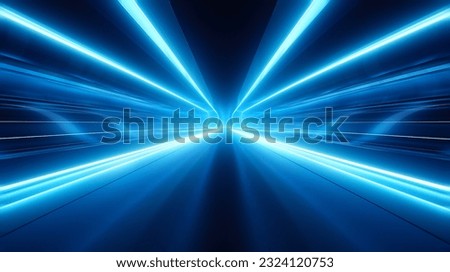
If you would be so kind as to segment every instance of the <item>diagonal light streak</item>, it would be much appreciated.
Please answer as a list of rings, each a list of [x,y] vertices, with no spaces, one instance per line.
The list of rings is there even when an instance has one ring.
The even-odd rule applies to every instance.
[[[283,111],[281,112],[296,110],[306,107],[311,107],[311,105],[324,102],[328,100],[335,99],[360,92],[365,91],[371,91],[370,88],[374,88],[385,85],[392,84],[396,82],[408,80],[419,77],[434,73],[446,72],[450,72],[450,64],[442,64],[434,67],[426,68],[411,72],[401,74],[386,78],[378,79],[374,81],[353,86],[333,92],[327,91],[327,94],[315,97],[309,99],[303,100],[301,104],[297,104],[293,106],[287,107],[285,106],[281,109],[273,110],[278,112]]]
[[[19,187],[13,190],[9,190],[0,196],[0,204],[3,204],[0,209],[14,206],[15,205],[40,196],[69,185],[73,183],[80,182],[89,178],[111,171],[138,161],[155,155],[165,150],[169,150],[172,146],[162,145],[152,146],[152,147],[133,154],[127,154],[118,159],[112,160],[87,167],[81,170],[58,176],[59,177],[42,180],[41,182],[29,185],[25,187]]]
[[[344,131],[340,132],[344,135],[361,135],[366,136],[387,137],[397,138],[416,139],[424,140],[443,141],[450,141],[450,138],[446,137],[437,137],[425,136],[411,135],[389,134],[376,133],[362,132]],[[300,132],[300,135],[307,135],[311,134],[318,135],[325,135],[326,133],[327,132],[310,130],[307,132]],[[283,131],[286,133],[293,133],[298,134],[292,130],[290,131],[288,130]]]
[[[265,140],[261,140],[256,142],[270,148],[281,148],[286,151],[289,150],[298,154],[307,154],[316,158],[320,158],[336,162],[345,165],[353,167],[355,169],[360,169],[385,176],[391,178],[417,186],[419,186],[431,190],[435,190],[443,192],[447,194],[450,193],[450,186],[437,183],[402,174],[386,170],[368,165],[348,160],[333,156],[327,154],[288,144],[278,142],[276,143],[268,143],[263,141]],[[245,137],[248,137],[249,135],[241,130],[233,129],[233,132]],[[250,137],[252,136],[250,133]]]
[[[211,103],[205,95],[183,65],[152,23],[139,6],[136,1],[132,0],[118,0],[121,5],[142,29],[158,47],[162,52],[176,68],[195,90],[205,101],[217,115],[217,112]]]
[[[6,192],[12,190],[16,190],[16,189],[25,187],[51,179],[63,177],[71,174],[72,173],[77,173],[85,169],[88,169],[99,165],[103,165],[107,163],[116,161],[137,155],[144,154],[149,151],[160,147],[160,145],[152,146],[147,148],[141,149],[123,154],[118,155],[100,160],[84,164],[66,169],[58,171],[44,175],[33,178],[18,182],[15,182],[11,184],[2,186],[0,188],[0,192]]]
[[[203,111],[208,112],[207,110],[193,102],[172,91],[165,88],[141,75],[125,67],[117,62],[106,57],[67,37],[39,23],[25,17],[10,9],[0,5],[0,17],[25,28],[33,32],[41,35],[47,38],[65,46],[115,69],[149,85],[154,88],[162,92],[178,99],[202,110]]]
[[[0,187],[0,235],[7,233],[12,230],[77,198],[109,184],[118,178],[128,173],[132,170],[142,167],[148,164],[148,159],[158,156],[162,156],[173,150],[177,150],[190,144],[192,142],[178,143],[176,140],[133,151],[85,164],[73,167]],[[195,136],[201,138],[202,133]]]
[[[329,0],[313,0],[310,5],[294,26],[287,36],[276,51],[252,85],[237,106],[233,112],[233,114],[239,109],[246,100],[253,92],[261,82],[277,63],[289,49],[292,45],[302,34],[326,6],[329,2]]]
[[[167,150],[176,147],[182,147],[183,145],[178,143],[175,141],[171,141],[166,143],[156,145],[121,154],[107,158],[84,164],[61,170],[40,176],[22,181],[16,182],[6,185],[0,186],[0,193],[9,192],[7,191],[15,190],[50,180],[68,176],[69,175],[75,173],[79,173],[84,170],[101,165],[105,165],[112,162],[116,162],[121,160],[130,158],[136,156],[145,156],[154,151]],[[195,136],[199,138],[202,134],[201,132]],[[190,143],[189,139],[186,144]]]
[[[426,17],[411,25],[396,31],[379,40],[364,47],[344,57],[305,77],[300,79],[293,83],[283,88],[260,100],[241,112],[247,111],[292,89],[307,81],[308,81],[351,61],[389,45],[412,35],[413,34],[426,29],[432,26],[450,19],[450,8],[447,9]]]
[[[447,229],[450,224],[450,186],[437,183],[386,170],[353,161],[348,160],[303,148],[294,145],[282,143],[270,143],[260,139],[256,143],[313,172],[328,181],[378,206],[412,224],[426,231],[445,242],[450,242],[450,234]],[[234,128],[233,132],[244,137],[251,137],[254,135]]]
[[[49,82],[58,86],[62,86],[66,87],[70,86],[70,88],[64,88],[64,90],[72,91],[75,89],[79,92],[89,92],[97,95],[103,97],[103,95],[107,96],[109,99],[113,99],[120,102],[127,101],[127,105],[132,103],[136,105],[154,110],[156,109],[156,106],[150,104],[146,101],[140,98],[129,95],[122,94],[119,89],[119,92],[115,90],[110,88],[100,87],[96,87],[91,84],[88,84],[74,80],[75,79],[68,79],[62,76],[58,75],[54,75],[47,72],[39,72],[35,70],[21,67],[20,66],[4,64],[2,63],[0,66],[0,70],[5,71],[12,74],[14,78],[26,76],[26,81],[31,80],[41,80]],[[46,101],[51,102],[51,100],[41,100],[42,101]]]

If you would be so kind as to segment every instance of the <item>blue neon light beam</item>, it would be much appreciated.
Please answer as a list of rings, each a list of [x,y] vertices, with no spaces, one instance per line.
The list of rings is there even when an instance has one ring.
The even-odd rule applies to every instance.
[[[21,181],[12,183],[8,185],[0,186],[0,222],[5,223],[0,225],[0,235],[20,226],[31,220],[79,197],[110,183],[119,176],[124,174],[146,163],[147,160],[157,156],[167,154],[168,152],[178,150],[191,144],[191,142],[185,138],[187,143],[179,143],[176,141],[172,141],[144,148],[73,167]],[[200,138],[202,134],[195,134]],[[100,176],[102,179],[93,179]]]
[[[329,2],[329,0],[314,0],[307,9],[297,22],[284,40],[264,68],[247,92],[237,106],[233,112],[233,114],[239,109],[246,100],[253,92],[261,82],[289,49],[292,45],[302,34],[327,5]]]
[[[377,87],[390,84],[404,80],[408,80],[413,78],[422,76],[433,73],[446,72],[450,72],[450,64],[443,64],[435,66],[418,70],[411,72],[393,76],[354,86],[349,87],[335,92],[331,92],[325,95],[314,97],[310,99],[304,100],[301,104],[297,104],[293,106],[284,107],[281,109],[277,109],[276,112],[283,112],[297,110],[301,108],[310,107],[310,106],[318,103],[322,103],[328,100],[335,99],[356,93],[363,90],[368,90]],[[396,121],[397,123],[400,121]]]
[[[216,114],[217,112],[213,106],[183,65],[167,43],[152,23],[139,6],[136,1],[132,0],[118,0],[121,5],[142,29],[158,47],[162,52],[176,68],[195,90],[205,101],[211,108]]]
[[[202,110],[203,111],[208,112],[207,110],[193,102],[172,91],[169,90],[154,82],[135,72],[112,60],[92,50],[81,44],[50,29],[45,26],[31,20],[4,6],[0,6],[0,17],[8,20],[27,29],[74,50],[113,68],[130,76],[141,81],[162,92],[178,99]]]
[[[450,7],[444,10],[429,16],[411,25],[396,31],[379,40],[364,47],[348,55],[301,79],[283,88],[260,100],[241,112],[245,112],[286,92],[296,87],[305,82],[321,75],[344,64],[363,56],[376,50],[380,49],[397,41],[407,37],[415,33],[447,20],[450,18]]]
[[[317,172],[331,182],[397,215],[408,222],[428,231],[443,241],[450,242],[450,234],[447,229],[450,224],[450,186],[398,173],[376,167],[310,150],[293,145],[281,143],[270,143],[261,138],[256,143],[311,170]],[[238,129],[233,129],[233,132],[244,137],[252,137],[253,135]],[[428,220],[432,216],[436,220]]]
[[[386,170],[376,167],[329,155],[319,152],[287,144],[277,142],[272,144],[264,141],[265,140],[261,140],[257,142],[257,143],[270,148],[277,148],[286,152],[288,151],[303,155],[306,154],[311,156],[315,158],[320,158],[328,160],[358,169],[371,172],[391,178],[404,181],[404,182],[432,190],[436,190],[442,192],[446,194],[450,193],[450,186],[433,182],[410,176]],[[244,137],[252,137],[253,135],[237,129],[233,129],[233,133],[234,132]]]

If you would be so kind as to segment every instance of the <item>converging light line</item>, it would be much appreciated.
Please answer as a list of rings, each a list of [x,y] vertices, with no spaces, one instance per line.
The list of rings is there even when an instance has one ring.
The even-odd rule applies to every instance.
[[[160,91],[178,99],[202,110],[203,111],[208,112],[207,110],[193,102],[172,91],[169,90],[156,83],[112,60],[88,48],[83,45],[72,40],[50,29],[45,26],[31,20],[4,6],[0,6],[0,17],[1,17],[32,31],[63,45],[92,58],[128,75],[143,82]]]
[[[260,100],[241,112],[245,112],[294,88],[305,82],[321,75],[333,69],[381,48],[407,37],[415,33],[430,27],[446,20],[450,19],[450,8],[449,8],[429,16],[411,25],[396,31],[383,38],[360,49],[348,55],[301,79],[283,88]]]
[[[233,114],[237,111],[250,95],[257,87],[260,83],[292,45],[302,34],[308,27],[327,5],[329,2],[329,0],[314,0],[300,18],[284,40],[274,54],[250,88],[244,96],[233,112]]]
[[[182,75],[196,91],[206,102],[213,110],[217,115],[217,112],[214,108],[211,103],[193,79],[186,69],[166,42],[152,23],[139,6],[136,1],[132,0],[119,0],[119,2],[122,6],[135,21],[157,46]]]
[[[261,140],[256,143],[261,144],[269,148],[283,148],[283,150],[287,150],[301,154],[308,154],[316,158],[321,158],[329,160],[349,166],[354,167],[382,175],[388,177],[409,182],[409,183],[425,187],[434,190],[445,192],[447,195],[450,191],[450,186],[437,183],[390,171],[379,168],[356,162],[323,153],[300,147],[288,144],[278,142],[276,143],[269,143]],[[245,137],[249,137],[246,132],[241,130],[233,129],[233,132]]]

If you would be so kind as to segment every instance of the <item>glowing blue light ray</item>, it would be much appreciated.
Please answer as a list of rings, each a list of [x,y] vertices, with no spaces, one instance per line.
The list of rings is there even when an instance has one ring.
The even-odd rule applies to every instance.
[[[425,136],[409,135],[386,134],[379,133],[359,132],[346,131],[342,131],[340,132],[344,135],[359,135],[366,136],[387,137],[397,138],[416,139],[424,140],[441,141],[450,141],[450,138],[444,137],[429,137]],[[305,135],[307,136],[312,134],[314,135],[323,136],[327,135],[325,131],[318,131],[310,130],[307,132],[302,132],[298,133],[292,130],[285,130],[284,133],[288,133],[300,135]],[[341,144],[343,143],[338,143]]]
[[[448,226],[450,226],[450,199],[448,191],[429,191],[422,187],[417,187],[410,183],[404,183],[399,179],[387,177],[381,174],[371,172],[335,161],[305,153],[299,152],[288,145],[284,146],[277,143],[275,144],[262,142],[263,146],[287,158],[291,157],[294,161],[301,159],[300,165],[313,169],[312,171],[317,172],[321,175],[328,176],[331,182],[348,190],[377,205],[426,230],[449,243],[450,237],[448,230]],[[436,220],[429,220],[430,216]]]
[[[0,199],[2,201],[7,203],[1,206],[0,209],[5,209],[44,195],[59,189],[69,186],[74,183],[80,182],[107,172],[113,171],[122,167],[172,149],[177,146],[177,143],[172,143],[168,145],[164,144],[145,149],[145,152],[140,152],[136,154],[126,156],[118,160],[110,161],[108,163],[104,163],[95,166],[53,179],[47,180],[44,182],[16,190],[3,194]]]
[[[93,135],[104,134],[107,132],[102,131],[100,132],[94,132],[74,133],[67,133],[55,134],[35,135],[14,136],[2,137],[0,137],[0,141],[6,140],[10,140],[29,139],[43,138],[58,137],[76,136],[89,135]]]
[[[118,177],[136,168],[148,164],[147,160],[158,155],[162,156],[172,150],[177,150],[190,144],[186,136],[186,143],[180,143],[173,141],[157,145],[82,165],[59,171],[27,180],[0,187],[1,196],[0,203],[0,235],[9,231],[33,219],[70,201],[110,183]],[[201,138],[202,134],[197,134],[196,137]],[[18,212],[23,210],[27,212]]]
[[[243,112],[247,111],[296,87],[307,81],[323,74],[333,69],[349,62],[374,51],[377,50],[420,31],[444,21],[450,19],[450,7],[440,12],[427,17],[405,28],[399,30],[391,34],[348,55],[337,61],[332,63],[317,71],[285,87],[260,100],[251,106],[242,111]]]
[[[300,154],[308,154],[317,157],[337,162],[354,167],[393,178],[402,180],[416,185],[434,190],[442,191],[446,193],[450,193],[450,186],[437,183],[421,179],[398,173],[363,164],[348,160],[318,152],[292,145],[281,143],[277,143],[271,144],[260,141],[258,142],[268,147],[280,147],[285,150],[289,150],[294,151]],[[234,132],[245,137],[251,137],[254,135],[246,133],[242,131],[233,129]]]
[[[394,193],[397,193],[426,205],[448,213],[449,209],[447,206],[450,200],[447,193],[432,191],[426,192],[422,190],[418,190],[409,184],[401,184],[405,186],[399,186],[398,179],[390,179],[385,176],[377,174],[374,175],[360,169],[343,164],[338,163],[335,161],[313,156],[303,154],[305,153],[300,153],[296,150],[287,148],[282,145],[270,146],[273,149],[285,154],[290,154],[292,155],[329,169],[335,172],[338,172],[365,182],[366,183],[380,187],[384,190],[390,191]],[[410,190],[412,192],[406,192],[406,189]],[[420,192],[422,195],[426,194],[424,197],[420,196]],[[383,180],[383,182],[379,181]]]
[[[121,154],[107,158],[84,164],[55,172],[22,181],[16,182],[6,185],[0,187],[0,192],[4,193],[8,192],[12,190],[16,190],[42,182],[57,178],[64,177],[73,173],[78,173],[83,170],[102,165],[112,162],[119,161],[124,159],[133,157],[137,155],[147,154],[156,150],[177,146],[177,141],[172,141],[166,143],[153,146]],[[195,136],[200,138],[202,134],[200,133]],[[195,130],[193,131],[197,132],[200,130]],[[190,141],[186,141],[186,143],[190,143]],[[180,130],[182,131],[186,131],[188,130]],[[184,139],[188,139],[188,137]]]
[[[246,100],[250,96],[260,83],[292,45],[302,34],[326,6],[329,2],[329,0],[314,0],[307,9],[297,22],[283,42],[281,44],[255,81],[239,103],[233,112],[233,114],[237,111]]]
[[[288,107],[284,107],[280,109],[273,110],[273,112],[283,112],[295,110],[306,107],[310,107],[312,105],[325,102],[325,101],[335,99],[363,91],[366,91],[372,88],[381,86],[422,76],[433,73],[440,72],[448,71],[450,68],[450,64],[443,64],[427,68],[426,68],[404,74],[394,76],[377,80],[370,82],[361,84],[340,90],[336,92],[331,92],[327,94],[305,100],[300,104],[293,106]],[[400,121],[394,121],[397,122],[402,122]]]
[[[386,170],[313,151],[288,144],[280,143],[270,143],[262,139],[256,143],[318,174],[329,181],[376,205],[429,232],[444,241],[450,242],[450,234],[447,229],[450,224],[450,186],[436,183]],[[254,135],[234,128],[232,132],[247,138]]]
[[[169,60],[189,83],[214,111],[217,115],[217,112],[214,108],[211,103],[190,75],[186,69],[169,46],[152,23],[144,13],[135,0],[118,0],[121,5],[143,30],[158,47]]]
[[[92,167],[113,161],[116,161],[121,159],[127,157],[142,153],[147,151],[151,148],[156,148],[154,147],[150,147],[146,149],[142,149],[115,156],[108,158],[77,166],[62,170],[51,173],[37,177],[22,181],[3,186],[0,187],[0,192],[5,192],[32,185],[32,184],[36,183],[50,179],[59,177],[83,170]]]
[[[112,160],[98,164],[92,165],[83,169],[63,175],[60,175],[54,178],[46,179],[38,183],[29,184],[28,186],[23,186],[3,193],[0,197],[0,204],[7,206],[17,201],[21,201],[29,197],[37,196],[37,195],[77,180],[85,178],[92,175],[95,175],[107,169],[112,170],[123,164],[123,166],[134,160],[154,155],[164,150],[164,146],[157,145],[150,148],[145,149],[140,152],[132,154],[128,154],[118,159]]]
[[[113,99],[123,104],[123,101],[127,101],[127,104],[133,103],[134,104],[141,107],[150,108],[153,110],[157,109],[161,111],[165,108],[149,104],[148,101],[129,95],[125,95],[110,88],[98,87],[73,80],[69,80],[63,76],[58,75],[54,75],[50,73],[44,72],[40,72],[33,70],[14,65],[10,65],[2,63],[0,66],[0,70],[6,71],[12,75],[15,79],[20,77],[25,76],[27,81],[29,80],[50,81],[56,85],[70,86],[70,88],[64,88],[64,90],[69,92],[75,90],[78,92],[84,92],[94,94],[101,97],[107,96],[109,99]],[[45,100],[50,102],[50,100]]]
[[[375,133],[359,132],[341,131],[344,135],[348,134],[349,135],[364,135],[368,136],[387,137],[401,138],[414,139],[428,140],[443,141],[450,141],[450,138],[446,137],[433,137],[425,136],[407,135],[389,134]]]
[[[89,49],[83,45],[76,42],[40,24],[22,16],[10,9],[0,5],[0,16],[27,29],[44,36],[58,43],[66,46],[76,51],[92,58],[115,69],[143,82],[160,91],[187,103],[202,110],[203,111],[208,112],[206,109],[185,98],[174,92],[169,90],[154,82],[137,73],[132,71],[120,64],[100,54]]]

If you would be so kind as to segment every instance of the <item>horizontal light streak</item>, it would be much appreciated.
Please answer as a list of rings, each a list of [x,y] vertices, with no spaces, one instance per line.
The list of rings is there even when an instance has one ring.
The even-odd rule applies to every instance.
[[[45,138],[59,137],[76,136],[89,135],[104,134],[108,132],[100,131],[102,132],[94,132],[74,133],[57,134],[37,135],[17,136],[0,137],[0,141],[5,140],[15,140],[26,139]]]

